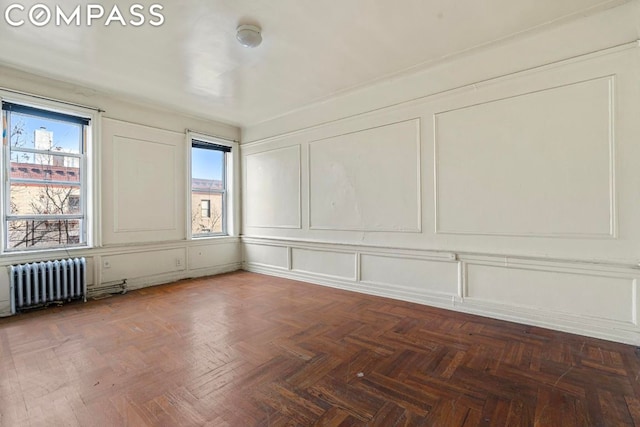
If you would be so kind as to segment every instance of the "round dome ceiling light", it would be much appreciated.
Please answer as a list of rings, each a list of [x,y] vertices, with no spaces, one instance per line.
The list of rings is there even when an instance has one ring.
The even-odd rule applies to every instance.
[[[240,25],[237,29],[236,37],[240,44],[245,47],[252,48],[259,46],[262,42],[261,29],[260,27],[253,25]]]

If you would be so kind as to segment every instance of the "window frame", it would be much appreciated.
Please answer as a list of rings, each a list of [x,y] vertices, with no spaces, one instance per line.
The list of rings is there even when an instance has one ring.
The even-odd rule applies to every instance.
[[[99,211],[98,199],[95,195],[99,184],[95,178],[97,142],[99,133],[99,110],[75,105],[67,102],[51,100],[47,98],[0,89],[0,105],[4,102],[35,110],[44,112],[43,119],[49,114],[60,117],[68,116],[88,121],[87,125],[83,126],[83,146],[80,153],[66,153],[62,156],[79,158],[80,177],[78,187],[80,191],[80,213],[65,215],[63,219],[80,219],[82,225],[80,231],[84,239],[84,243],[55,246],[51,247],[27,247],[9,248],[8,241],[9,221],[19,219],[24,216],[11,215],[9,211],[11,183],[19,180],[11,179],[10,140],[7,146],[3,144],[0,154],[1,173],[4,183],[0,188],[0,197],[2,204],[0,211],[0,253],[7,255],[32,254],[44,252],[52,252],[85,250],[99,245],[99,219],[97,215]],[[56,220],[59,215],[43,215],[42,219]],[[21,148],[17,151],[32,151],[36,154],[43,154],[38,150],[25,148]],[[5,122],[1,121],[0,126],[5,132]],[[39,218],[38,215],[24,215],[30,218]],[[56,180],[44,180],[49,184]]]
[[[239,223],[237,203],[238,179],[237,175],[238,171],[237,163],[238,159],[238,144],[234,141],[191,131],[187,131],[186,146],[186,169],[187,173],[186,210],[186,234],[188,240],[217,239],[239,236],[237,228]],[[217,145],[224,147],[229,151],[223,153],[223,190],[212,190],[211,194],[218,193],[222,194],[222,232],[215,232],[194,234],[192,220],[194,213],[193,201],[192,168],[192,161],[194,142],[211,144],[213,151]],[[212,204],[210,202],[210,213]]]

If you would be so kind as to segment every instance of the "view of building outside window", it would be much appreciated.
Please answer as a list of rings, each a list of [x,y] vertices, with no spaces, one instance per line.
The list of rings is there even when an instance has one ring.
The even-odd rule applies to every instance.
[[[5,214],[6,250],[30,249],[45,249],[58,247],[75,246],[85,243],[84,222],[82,165],[84,154],[85,125],[81,124],[13,111],[6,111],[3,104],[3,115],[5,148],[8,144],[9,168],[7,172],[7,190],[8,202]]]

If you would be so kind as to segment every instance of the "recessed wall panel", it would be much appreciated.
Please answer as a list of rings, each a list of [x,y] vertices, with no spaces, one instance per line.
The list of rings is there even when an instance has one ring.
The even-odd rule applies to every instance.
[[[177,148],[173,145],[119,136],[113,136],[113,157],[115,197],[115,218],[114,222],[115,232],[123,232],[161,230],[174,230],[177,226],[175,205],[177,197],[175,189],[177,177],[175,167],[176,152]]]
[[[419,292],[439,293],[453,295],[458,295],[458,268],[457,263],[385,256],[361,254],[361,281],[377,284],[385,284],[393,287],[398,286]]]
[[[192,246],[187,248],[188,254],[188,269],[201,269],[238,263],[241,258],[240,247],[239,243],[234,242],[232,243]]]
[[[102,257],[102,283],[109,282],[166,274],[183,270],[185,265],[185,248],[176,248],[178,249],[163,250],[113,255],[106,255]],[[104,268],[104,262],[109,262],[109,268]]]
[[[467,266],[467,298],[509,305],[525,307],[581,316],[588,316],[630,323],[634,322],[636,280],[627,278],[557,272],[520,268],[512,268],[472,264]]]
[[[186,237],[184,204],[185,198],[185,134],[109,119],[104,119],[102,123],[102,134],[100,150],[101,171],[100,194],[102,209],[102,243],[106,245],[141,243],[180,240]]]
[[[257,264],[281,268],[288,268],[288,249],[282,246],[264,245],[248,244],[244,244],[243,249],[244,253],[243,258],[246,263],[253,264]]]
[[[315,229],[377,231],[419,232],[421,227],[420,156],[420,131],[419,120],[415,119],[315,141],[309,144],[310,228]]]
[[[610,237],[614,235],[615,215],[613,155],[614,149],[612,113],[613,103],[613,77],[604,77],[439,113],[435,115],[436,173],[436,231],[442,233],[521,235],[525,236]]]
[[[295,146],[271,150],[245,156],[245,204],[246,226],[251,227],[301,228],[300,209],[300,146]]]
[[[355,253],[350,253],[315,250],[296,248],[292,248],[292,270],[319,274],[324,275],[351,279],[355,279]]]

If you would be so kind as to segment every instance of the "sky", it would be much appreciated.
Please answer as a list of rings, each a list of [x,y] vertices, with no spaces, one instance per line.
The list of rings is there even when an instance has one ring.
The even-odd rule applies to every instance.
[[[215,180],[222,180],[222,169],[224,153],[220,151],[197,148],[192,148],[192,178]]]
[[[20,123],[24,124],[23,133],[21,140],[25,143],[22,147],[30,148],[34,148],[34,131],[41,127],[46,127],[46,129],[53,132],[53,146],[62,148],[65,151],[71,151],[78,154],[80,150],[81,132],[81,126],[76,124],[67,123],[59,121],[12,113],[11,116],[11,132],[16,124]],[[11,138],[11,143],[14,144],[15,139]]]

